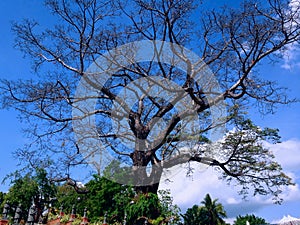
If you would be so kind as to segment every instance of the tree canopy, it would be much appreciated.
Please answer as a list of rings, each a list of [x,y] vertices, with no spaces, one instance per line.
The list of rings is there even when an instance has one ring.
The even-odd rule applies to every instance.
[[[262,142],[270,138],[276,142],[278,135],[273,129],[259,129],[242,116],[246,108],[255,105],[261,113],[272,113],[276,104],[287,104],[295,101],[286,97],[285,90],[272,81],[266,80],[257,71],[259,64],[278,61],[287,47],[299,41],[299,6],[292,6],[290,0],[240,1],[240,7],[221,7],[212,10],[198,1],[188,0],[145,0],[119,1],[91,0],[70,1],[46,0],[45,5],[55,17],[56,24],[42,31],[35,20],[25,20],[14,24],[12,29],[16,36],[16,46],[27,56],[31,57],[35,71],[40,77],[36,79],[13,81],[1,80],[1,97],[2,107],[18,109],[21,119],[27,123],[24,130],[31,142],[14,153],[29,168],[45,168],[54,181],[65,181],[77,188],[73,167],[90,164],[102,175],[105,168],[115,160],[121,161],[117,178],[111,174],[111,179],[121,183],[132,184],[137,192],[156,193],[163,171],[175,165],[193,161],[219,168],[222,172],[221,176],[229,182],[233,180],[242,186],[242,193],[247,195],[246,186],[250,183],[255,194],[271,194],[278,200],[281,187],[292,183],[273,159],[273,154],[263,147]],[[225,137],[225,141],[220,144],[221,153],[212,151],[215,142]],[[226,135],[225,125],[236,126],[236,132]],[[127,176],[119,176],[121,171]]]
[[[18,177],[13,183],[6,195],[0,197],[2,208],[4,203],[8,202],[10,206],[9,211],[9,217],[12,221],[17,206],[21,204],[22,216],[23,221],[27,221],[28,209],[34,202],[37,208],[36,222],[38,222],[41,214],[45,208],[49,210],[48,220],[56,219],[60,214],[60,210],[65,215],[60,219],[69,221],[71,213],[75,214],[77,220],[81,223],[84,210],[87,209],[87,217],[91,223],[103,223],[104,217],[109,224],[123,224],[124,219],[129,224],[135,225],[144,224],[145,220],[154,225],[163,224],[176,224],[180,219],[179,210],[178,206],[174,205],[172,198],[167,190],[161,191],[157,194],[150,193],[146,194],[138,193],[134,191],[133,187],[122,185],[95,174],[91,180],[87,182],[84,186],[89,189],[89,192],[84,193],[78,193],[66,183],[61,185],[52,184],[45,188],[45,183],[49,182],[43,171],[37,176],[32,176],[28,174],[23,177]],[[43,180],[43,187],[40,180]]]
[[[223,206],[221,203],[217,203],[217,199],[212,200],[209,194],[207,194],[204,199],[205,200],[201,201],[202,205],[198,206],[199,205],[195,205],[191,208],[188,208],[185,214],[182,215],[184,220],[184,224],[187,225],[192,225],[196,224],[203,225],[224,225],[226,224],[224,220],[227,216]]]
[[[248,215],[242,216],[238,216],[234,222],[234,225],[242,225],[246,224],[247,220],[249,223],[249,224],[253,224],[260,225],[266,224],[266,223],[265,219],[258,217],[252,214],[250,215],[246,214]]]
[[[8,191],[3,197],[3,201],[1,201],[1,207],[3,208],[4,203],[8,202],[10,209],[9,214],[10,218],[14,218],[14,214],[17,207],[20,206],[22,210],[22,217],[26,222],[28,214],[28,210],[33,203],[37,208],[38,212],[37,219],[38,219],[40,214],[43,209],[43,204],[48,204],[52,203],[52,198],[56,197],[56,186],[48,180],[46,171],[42,169],[38,169],[35,175],[27,174],[23,176],[19,174],[16,174],[11,186]]]

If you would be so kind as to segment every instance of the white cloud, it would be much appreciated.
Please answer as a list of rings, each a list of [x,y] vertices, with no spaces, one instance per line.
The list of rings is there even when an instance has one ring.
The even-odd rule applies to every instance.
[[[79,188],[85,188],[85,185],[81,182],[76,182],[76,186]]]
[[[240,201],[236,201],[238,200],[232,197],[230,197],[228,198],[226,203],[229,204],[238,204],[239,202]]]
[[[300,201],[300,193],[299,184],[295,184],[297,185],[287,187],[287,191],[286,189],[284,193],[283,192],[283,197],[285,200],[286,201]]]
[[[208,193],[214,198],[218,198],[220,202],[228,204],[237,204],[242,201],[241,197],[237,193],[238,189],[234,187],[226,185],[225,183],[218,178],[218,172],[213,169],[209,167],[203,171],[195,172],[192,177],[185,177],[185,171],[182,171],[171,177],[173,182],[167,183],[162,182],[160,186],[161,189],[171,189],[174,199],[174,203],[178,204],[181,208],[184,211],[195,204],[199,205],[203,198]]]
[[[283,64],[280,66],[284,69],[288,70],[292,70],[295,68],[296,68],[300,67],[299,56],[300,58],[300,46],[297,44],[291,44],[285,47],[287,48],[283,51]]]
[[[293,140],[288,140],[281,143],[276,144],[272,144],[266,143],[266,147],[270,148],[273,152],[277,161],[282,165],[283,169],[288,170],[286,171],[291,171],[295,170],[300,169],[300,140],[292,139]]]
[[[296,43],[294,43],[287,45],[286,48],[283,53],[283,59],[284,63],[281,67],[285,69],[290,70],[295,68],[300,67],[300,58],[299,60],[300,52],[300,45]],[[289,10],[288,15],[290,15],[295,19],[291,20],[287,20],[289,21],[285,24],[285,26],[288,31],[295,29],[295,27],[299,26],[300,20],[300,12],[299,14],[300,8],[300,4],[299,0],[294,0],[290,1],[289,6],[290,12]]]

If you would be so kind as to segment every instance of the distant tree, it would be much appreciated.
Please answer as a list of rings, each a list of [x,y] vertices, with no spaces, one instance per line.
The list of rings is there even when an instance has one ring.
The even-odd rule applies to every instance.
[[[57,186],[57,192],[56,196],[57,200],[53,206],[53,209],[56,210],[57,215],[58,213],[58,209],[62,207],[64,213],[67,214],[71,213],[73,207],[75,207],[77,215],[78,214],[83,214],[83,211],[85,206],[82,206],[86,203],[84,203],[85,197],[84,199],[85,194],[80,194],[75,191],[73,187],[72,187],[67,184],[62,184]]]
[[[161,208],[160,213],[160,218],[163,220],[161,221],[166,223],[165,224],[179,224],[180,220],[181,222],[180,213],[180,209],[177,205],[173,203],[173,199],[169,190],[160,190],[159,192],[159,196]],[[164,224],[164,223],[160,223],[160,224]]]
[[[134,195],[132,194],[128,196],[125,193],[127,187],[123,185],[113,182],[104,177],[100,177],[99,175],[93,175],[91,180],[84,184],[79,184],[82,186],[81,189],[88,189],[88,192],[82,192],[78,193],[74,188],[65,183],[61,185],[57,186],[57,203],[55,206],[56,210],[61,206],[63,206],[63,211],[67,214],[71,213],[73,207],[76,214],[83,215],[85,207],[88,209],[88,216],[90,221],[94,222],[98,222],[99,218],[103,218],[105,214],[107,216],[107,220],[109,223],[112,219],[115,221],[122,221],[124,217],[124,209],[128,202],[132,199]]]
[[[88,209],[88,217],[91,222],[99,222],[99,218],[103,219],[105,215],[108,223],[122,223],[126,215],[127,223],[132,225],[144,222],[145,218],[150,221],[154,221],[158,224],[176,223],[179,219],[179,209],[175,204],[174,206],[169,191],[160,191],[159,196],[155,194],[139,194],[134,191],[133,187],[119,184],[99,175],[93,175],[93,179],[84,184],[84,188],[88,188],[89,192],[83,193],[78,193],[71,187],[66,184],[57,187],[57,201],[56,208],[63,204],[64,212],[70,214],[72,207],[75,207],[77,214],[82,215],[85,207]]]
[[[0,192],[0,209],[3,209],[3,207],[5,203],[5,200],[4,202],[5,198],[5,193],[4,192]]]
[[[229,181],[236,180],[244,187],[251,183],[255,194],[271,194],[277,200],[281,187],[292,184],[291,180],[272,159],[272,154],[267,151],[263,163],[260,160],[265,151],[255,151],[252,147],[252,153],[246,156],[235,140],[232,147],[228,141],[226,145],[231,149],[239,149],[239,151],[228,152],[224,151],[222,156],[212,155],[198,147],[210,141],[209,132],[231,122],[234,118],[243,113],[244,109],[256,105],[263,114],[273,112],[276,105],[292,103],[293,99],[287,98],[285,90],[256,72],[261,63],[276,62],[290,45],[299,42],[300,33],[299,18],[300,5],[291,5],[291,0],[241,0],[239,7],[218,7],[212,10],[203,7],[199,0],[154,0],[122,1],[88,0],[73,1],[45,0],[46,5],[55,17],[56,26],[52,26],[44,31],[38,28],[38,23],[32,20],[27,20],[13,25],[13,31],[16,36],[16,46],[33,60],[34,68],[40,79],[12,81],[6,80],[1,81],[1,100],[3,108],[12,108],[18,110],[22,119],[27,125],[25,131],[32,142],[16,152],[18,159],[25,164],[26,168],[38,167],[47,169],[53,180],[70,183],[75,188],[72,168],[88,164],[96,166],[97,171],[102,175],[103,160],[90,160],[95,156],[113,156],[130,168],[128,181],[134,181],[136,191],[143,193],[157,193],[163,170],[176,165],[193,161],[218,168],[223,172],[222,177]],[[134,57],[144,56],[136,52],[140,46],[128,46],[121,51],[114,49],[131,42],[145,40],[151,43],[150,59],[140,62],[133,61]],[[83,81],[83,87],[89,86],[94,92],[85,96],[76,96],[76,90],[79,81]],[[107,80],[102,72],[95,80],[95,71],[87,70],[92,63],[96,71],[106,71],[117,68]],[[193,127],[184,124],[186,120],[190,122],[193,117],[200,121],[195,133],[189,134]],[[189,57],[183,47],[188,48],[198,54],[200,60]],[[212,116],[212,110],[223,112],[223,106],[228,113],[224,116]],[[91,129],[83,123],[87,121],[95,121],[95,127]],[[95,106],[86,112],[89,100],[95,100]],[[96,61],[101,56],[108,62],[103,64]],[[160,62],[167,52],[169,62]],[[182,153],[182,148],[192,146],[189,152]],[[184,107],[176,108],[184,100]],[[151,95],[148,91],[150,87],[154,87]],[[169,51],[164,51],[164,46],[169,46]],[[73,108],[79,115],[71,114]],[[243,167],[253,163],[258,166]],[[201,61],[210,68],[211,74],[207,69]],[[203,80],[196,79],[200,73]],[[127,93],[133,96],[118,96]],[[145,81],[147,85],[141,85],[140,81]],[[126,61],[124,66],[122,60]]]
[[[39,192],[37,183],[34,179],[33,181],[32,177],[28,174],[23,177],[20,177],[13,181],[11,186],[5,196],[5,201],[9,201],[10,205],[16,207],[18,204],[22,204],[22,206],[25,211],[28,210],[32,203],[34,198],[36,198],[39,196]],[[13,212],[11,212],[11,216],[13,216]]]
[[[4,192],[0,192],[0,203],[1,205],[4,200],[5,193]]]
[[[247,221],[251,224],[249,225],[262,225],[266,224],[266,223],[265,219],[258,217],[252,214],[250,215],[246,214],[248,215],[243,216],[239,215],[234,222],[234,225],[245,225]]]
[[[107,214],[107,219],[109,223],[112,220],[122,222],[124,217],[125,207],[128,203],[133,197],[133,194],[128,192],[129,187],[116,183],[104,177],[100,177],[99,175],[94,175],[92,180],[91,180],[86,184],[86,188],[90,191],[85,195],[85,199],[83,202],[90,212],[89,216],[91,220],[96,221],[101,217]]]
[[[177,224],[180,220],[179,212],[180,210],[177,206],[173,204],[173,201],[169,191],[165,190],[160,190],[159,195],[151,193],[144,194],[134,192],[133,187],[128,187],[123,191],[114,196],[113,198],[116,202],[114,214],[113,214],[116,218],[126,214],[126,220],[128,224],[137,225],[144,224],[146,220],[150,224],[158,225],[171,224]],[[118,220],[121,222],[123,220]]]
[[[202,224],[211,225],[225,225],[225,221],[223,219],[227,217],[224,208],[221,203],[217,203],[218,200],[216,199],[212,200],[209,194],[206,194],[206,195],[203,201],[201,202],[203,205],[200,209],[200,214],[203,219]]]
[[[207,194],[204,199],[205,200],[201,201],[202,205],[200,206],[195,205],[191,208],[189,208],[185,214],[181,216],[183,216],[185,225],[192,225],[196,224],[203,225],[224,225],[226,224],[224,220],[222,219],[226,218],[226,213],[221,203],[217,203],[217,199],[212,200],[209,194]]]
[[[38,221],[38,218],[43,209],[44,205],[48,205],[53,197],[55,197],[56,193],[56,186],[48,180],[46,171],[42,169],[36,169],[35,175],[27,174],[24,176],[19,175],[21,174],[15,173],[15,179],[11,181],[11,186],[8,191],[4,198],[6,202],[9,201],[10,206],[15,209],[20,203],[22,208],[23,214],[23,218],[26,221],[28,211],[30,207],[33,203],[36,205],[38,214],[36,218]],[[10,215],[12,219],[14,215],[14,210],[11,210]]]
[[[191,225],[198,224],[200,225],[204,219],[202,216],[204,216],[201,213],[201,209],[198,205],[194,205],[190,208],[188,208],[185,214],[182,214],[182,216],[184,220],[184,225]]]
[[[56,196],[57,192],[56,185],[52,182],[49,180],[49,176],[47,173],[47,171],[41,168],[37,168],[34,177],[33,175],[33,180],[37,183],[40,195],[43,199],[41,199],[47,202],[48,204],[50,200]]]
[[[146,220],[150,220],[158,218],[160,215],[160,204],[159,199],[157,195],[152,193],[148,193],[150,194],[139,194],[135,196],[127,207],[128,222],[129,224],[140,225],[144,224],[145,219]]]

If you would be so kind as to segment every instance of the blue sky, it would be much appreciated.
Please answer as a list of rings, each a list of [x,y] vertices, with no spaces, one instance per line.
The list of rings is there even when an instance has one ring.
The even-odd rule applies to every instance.
[[[300,104],[298,103],[292,105],[279,107],[275,115],[270,115],[260,116],[253,110],[251,114],[258,125],[279,128],[282,139],[282,143],[276,146],[272,145],[269,146],[272,150],[283,167],[294,179],[298,184],[284,191],[285,200],[282,205],[273,205],[268,199],[261,197],[249,198],[247,202],[243,201],[240,196],[236,193],[235,188],[227,186],[218,180],[214,172],[208,169],[198,174],[195,174],[193,178],[185,178],[180,173],[176,175],[181,175],[176,182],[169,184],[162,184],[160,188],[170,188],[174,197],[175,202],[181,207],[183,211],[194,204],[199,204],[206,193],[210,193],[213,198],[218,198],[220,202],[224,205],[229,217],[234,217],[239,214],[254,213],[259,216],[266,218],[269,222],[276,221],[288,214],[300,218],[300,108]],[[14,41],[14,37],[11,32],[11,22],[34,17],[42,24],[47,25],[48,18],[47,13],[40,0],[2,0],[0,3],[0,30],[1,34],[0,45],[0,79],[4,78],[9,79],[23,79],[31,76],[31,69],[28,59],[24,59],[19,51],[13,48]],[[26,143],[26,140],[20,132],[22,125],[17,119],[17,114],[12,111],[0,110],[1,125],[0,130],[0,146],[1,150],[0,165],[0,180],[7,174],[14,171],[18,162],[11,155],[12,151]],[[276,65],[263,65],[261,68],[261,74],[265,77],[278,81],[278,83],[289,88],[291,96],[300,98],[300,52],[292,47],[289,52],[289,57],[285,57],[283,61]],[[7,191],[8,185],[0,185],[0,191]]]
[[[12,1],[7,0],[3,1],[0,1],[0,31],[1,35],[0,44],[0,79],[25,79],[31,76],[31,67],[28,59],[24,58],[22,53],[14,48],[14,37],[11,31],[11,26],[13,21],[20,21],[25,18],[37,17],[41,23],[47,24],[47,10],[42,5],[42,1],[36,0],[29,1],[23,0],[16,0]],[[17,113],[13,111],[0,110],[1,125],[0,132],[0,146],[1,150],[0,165],[0,180],[7,174],[14,171],[17,163],[13,158],[11,153],[17,148],[20,148],[26,141],[21,132],[20,132],[22,124],[17,120]],[[4,191],[7,190],[7,185],[0,185],[0,191]]]

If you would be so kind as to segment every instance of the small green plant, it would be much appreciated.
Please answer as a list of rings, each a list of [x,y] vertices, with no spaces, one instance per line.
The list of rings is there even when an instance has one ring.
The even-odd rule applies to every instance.
[[[55,213],[51,213],[51,211],[48,215],[48,221],[54,220],[58,218],[59,216],[59,215]]]
[[[83,221],[79,218],[74,218],[72,222],[72,225],[78,225]]]
[[[60,219],[60,220],[61,223],[65,223],[69,221],[70,221],[70,216],[68,215],[63,215]]]
[[[164,217],[160,216],[159,217],[151,221],[153,225],[160,225],[163,220],[164,222]]]

